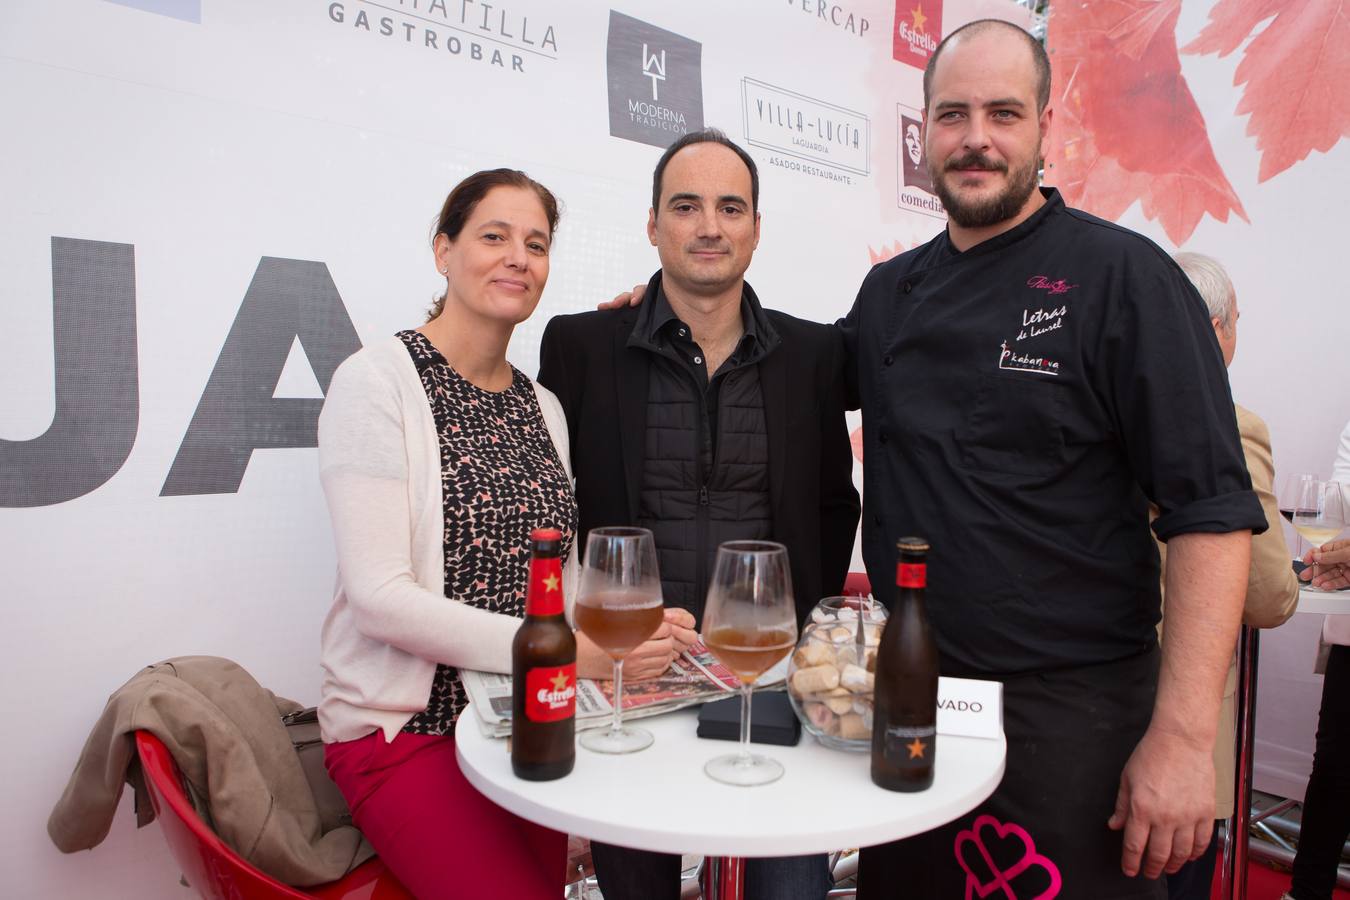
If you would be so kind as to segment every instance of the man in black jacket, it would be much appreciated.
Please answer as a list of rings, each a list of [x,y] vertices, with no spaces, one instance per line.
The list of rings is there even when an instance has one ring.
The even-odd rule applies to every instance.
[[[843,348],[838,329],[764,309],[743,276],[759,240],[758,175],[752,158],[719,131],[690,132],[669,147],[656,166],[647,232],[663,263],[648,285],[649,302],[642,306],[556,317],[548,324],[541,347],[540,383],[556,393],[567,416],[583,546],[591,527],[634,524],[651,529],[656,538],[665,604],[686,609],[700,621],[716,547],[728,539],[768,539],[787,545],[799,621],[821,597],[840,592],[849,565],[859,511],[846,426]],[[678,857],[592,844],[602,891],[612,900],[678,896]],[[830,886],[824,856],[749,862],[747,897],[820,898]]]

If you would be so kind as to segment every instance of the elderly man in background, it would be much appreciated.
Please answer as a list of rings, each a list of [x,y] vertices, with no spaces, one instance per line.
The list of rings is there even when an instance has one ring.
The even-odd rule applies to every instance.
[[[1246,594],[1243,609],[1243,623],[1251,627],[1272,628],[1284,623],[1293,613],[1298,601],[1298,583],[1291,565],[1291,556],[1281,527],[1277,501],[1272,489],[1274,472],[1269,431],[1261,417],[1235,404],[1242,449],[1253,485],[1270,527],[1265,532],[1253,536]],[[1205,302],[1226,367],[1230,366],[1235,355],[1239,312],[1235,290],[1227,274],[1217,260],[1199,253],[1174,253],[1174,258]],[[1231,663],[1225,683],[1214,755],[1216,778],[1216,824],[1234,813],[1235,712],[1236,660]],[[1212,841],[1204,855],[1167,877],[1169,900],[1209,900],[1216,856],[1216,843]],[[1166,544],[1159,542],[1159,551],[1165,570]]]

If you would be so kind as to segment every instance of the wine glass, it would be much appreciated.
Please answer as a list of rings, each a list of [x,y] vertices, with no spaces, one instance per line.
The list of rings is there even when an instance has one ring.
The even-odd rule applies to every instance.
[[[1308,489],[1306,484],[1316,481],[1316,476],[1310,473],[1296,473],[1287,477],[1278,498],[1278,505],[1281,516],[1292,525],[1295,511],[1299,506],[1305,493]],[[1295,549],[1295,556],[1301,558],[1301,534],[1298,545]]]
[[[750,752],[749,743],[751,712],[752,682],[791,652],[797,638],[797,624],[786,547],[767,541],[732,541],[719,545],[703,619],[703,640],[708,649],[741,680],[740,751],[712,758],[703,768],[711,779],[731,785],[748,786],[770,783],[783,776],[783,765],[768,757]]]
[[[1310,480],[1302,483],[1299,499],[1294,511],[1292,523],[1301,536],[1315,548],[1319,548],[1328,541],[1335,537],[1346,527],[1347,521],[1344,488],[1339,482]],[[1309,585],[1307,589],[1323,590]]]
[[[653,536],[648,529],[634,527],[595,528],[589,532],[575,612],[576,626],[613,660],[613,715],[610,729],[587,731],[578,739],[581,746],[596,752],[614,754],[635,752],[651,745],[653,737],[648,730],[622,725],[622,663],[625,656],[652,636],[663,622],[663,600]]]

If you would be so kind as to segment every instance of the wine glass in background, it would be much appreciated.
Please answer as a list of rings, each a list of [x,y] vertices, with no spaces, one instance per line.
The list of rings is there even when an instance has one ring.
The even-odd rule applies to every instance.
[[[581,746],[596,752],[614,754],[635,752],[651,745],[654,739],[648,730],[622,725],[622,663],[625,656],[652,636],[663,622],[663,601],[653,536],[648,529],[628,527],[596,528],[589,532],[575,615],[577,628],[610,656],[613,662],[613,715],[610,729],[586,731],[579,739]]]
[[[783,766],[774,759],[750,752],[749,743],[753,682],[792,651],[797,638],[797,624],[786,548],[780,544],[762,541],[730,541],[719,546],[703,619],[703,640],[708,649],[741,681],[740,751],[712,758],[704,767],[709,777],[722,783],[743,786],[767,784],[783,776]]]
[[[1292,526],[1295,512],[1308,489],[1305,485],[1316,481],[1316,476],[1310,473],[1298,473],[1287,476],[1278,498],[1278,505],[1281,516]],[[1302,557],[1301,535],[1296,539],[1298,543],[1294,550],[1294,554],[1297,559]]]
[[[1294,509],[1292,524],[1299,534],[1315,548],[1319,548],[1328,541],[1335,537],[1347,526],[1344,489],[1340,482],[1311,480],[1303,483],[1299,499]],[[1310,586],[1306,589],[1323,590]]]

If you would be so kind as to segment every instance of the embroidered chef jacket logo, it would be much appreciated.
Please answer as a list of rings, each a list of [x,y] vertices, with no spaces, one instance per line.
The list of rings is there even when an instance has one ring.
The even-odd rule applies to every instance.
[[[1006,340],[1001,343],[1001,349],[998,366],[1002,370],[1020,371],[1055,376],[1060,374],[1060,365],[1058,361],[1043,357],[1038,357],[1020,353],[1011,349]]]
[[[1053,280],[1044,275],[1035,275],[1028,279],[1027,286],[1036,289],[1046,290],[1052,295],[1064,294],[1077,287],[1077,284],[1069,284],[1063,279]]]
[[[1021,327],[1016,338],[1017,341],[1036,337],[1061,328],[1068,310],[1066,305],[1050,309],[1038,308],[1034,312],[1028,309],[1023,309]]]

